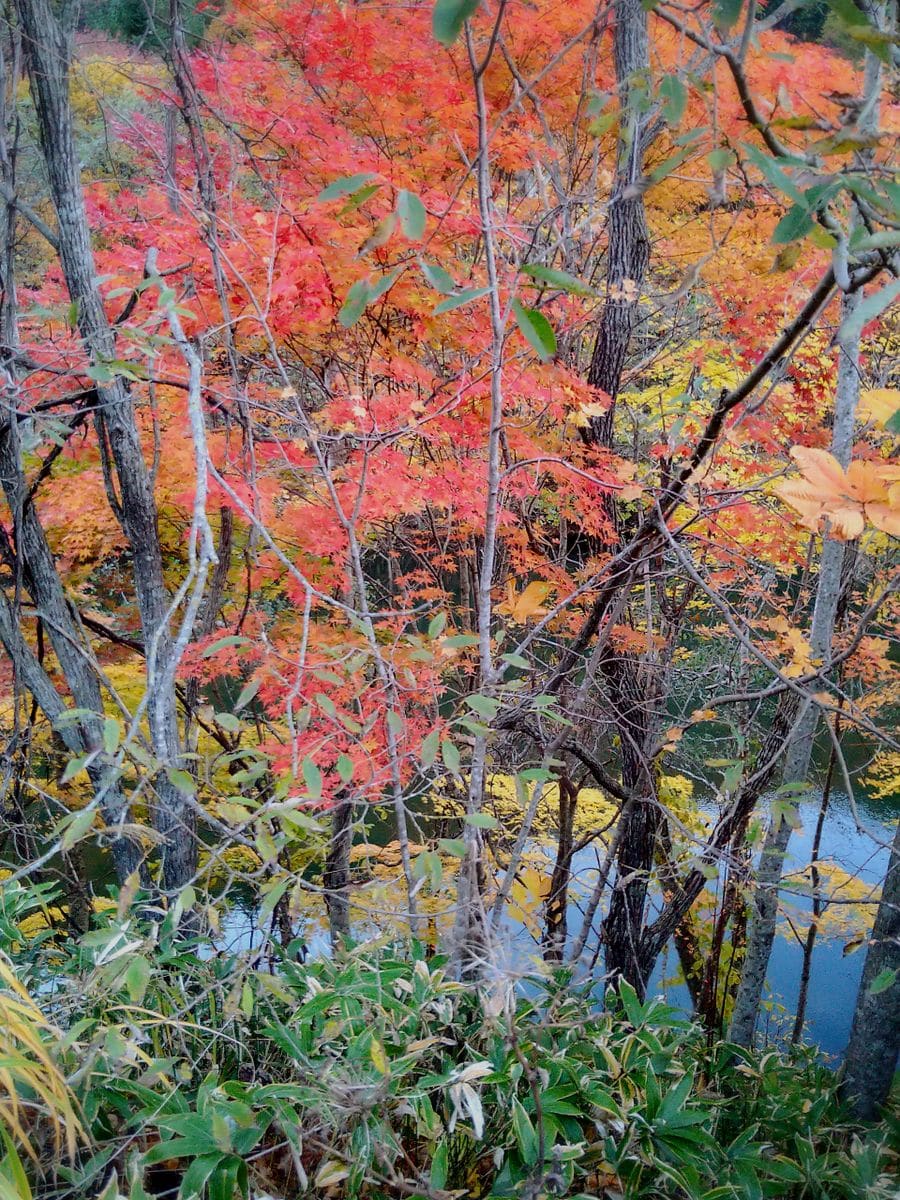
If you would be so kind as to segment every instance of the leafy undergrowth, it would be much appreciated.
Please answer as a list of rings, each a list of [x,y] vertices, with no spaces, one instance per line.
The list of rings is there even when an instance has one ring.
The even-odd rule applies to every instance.
[[[599,1011],[591,992],[568,981],[489,979],[476,990],[450,980],[445,961],[416,946],[397,951],[363,945],[334,961],[247,963],[225,955],[205,961],[175,942],[154,945],[118,931],[57,961],[52,987],[41,988],[42,1006],[58,1027],[56,1053],[77,1101],[85,1143],[69,1161],[55,1154],[49,1132],[40,1173],[0,1168],[0,1195],[142,1199],[156,1195],[228,1200],[243,1197],[450,1197],[551,1196],[724,1198],[897,1196],[897,1120],[890,1118],[865,1132],[852,1129],[837,1097],[835,1077],[808,1052],[751,1054],[720,1043],[710,1047],[704,1034],[654,997],[643,1004],[625,987],[615,1011]],[[37,1118],[30,1140],[40,1148],[41,1122]]]

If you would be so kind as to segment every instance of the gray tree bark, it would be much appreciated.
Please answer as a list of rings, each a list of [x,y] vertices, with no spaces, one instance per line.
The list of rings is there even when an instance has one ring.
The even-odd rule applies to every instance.
[[[791,823],[781,816],[770,822],[754,879],[754,897],[745,955],[728,1037],[738,1045],[749,1046],[752,1041],[769,960],[776,935],[779,885],[788,851],[792,829]],[[822,547],[809,642],[813,658],[824,661],[830,658],[836,617],[841,596],[845,543],[826,536]],[[848,344],[841,343],[831,452],[845,470],[852,456],[854,423],[859,396],[859,337]],[[787,783],[806,783],[820,710],[810,701],[800,712],[784,761],[783,780]],[[843,299],[842,316],[850,315],[860,300],[857,293]]]
[[[791,836],[792,825],[780,817],[769,824],[755,877],[755,894],[742,972],[729,1032],[730,1040],[741,1046],[751,1045],[777,925],[778,891]],[[825,661],[830,658],[836,617],[841,596],[845,543],[829,537],[824,535],[809,642],[813,658]],[[831,453],[845,470],[852,458],[854,429],[860,389],[860,337],[857,333],[849,338],[838,336],[839,358],[831,447]],[[788,783],[803,783],[807,780],[815,735],[819,720],[819,710],[812,702],[801,712],[785,758],[783,778]],[[873,53],[867,51],[863,95],[863,109],[857,125],[863,133],[878,127],[878,98],[881,86],[881,63]],[[858,291],[842,296],[841,313],[842,325],[850,319],[863,298]]]
[[[586,440],[607,447],[613,443],[616,400],[627,355],[639,312],[639,298],[651,255],[642,188],[643,164],[648,138],[648,117],[640,102],[640,83],[649,71],[649,42],[647,13],[640,0],[617,0],[614,15],[613,49],[620,108],[620,126],[615,176],[609,205],[606,298],[588,374],[588,383],[609,394],[610,402],[603,414],[592,419]],[[609,703],[620,737],[623,788],[637,799],[620,818],[625,824],[616,854],[616,875],[609,910],[602,927],[606,970],[611,979],[626,978],[642,995],[647,982],[639,956],[650,871],[653,864],[661,815],[657,802],[654,777],[645,753],[654,702],[634,663],[609,650],[600,666],[609,690]],[[609,503],[609,516],[616,521],[615,503]]]
[[[170,598],[164,580],[156,509],[150,476],[145,463],[132,399],[123,379],[97,385],[95,424],[101,448],[107,448],[120,494],[109,496],[131,548],[136,593],[147,654],[147,715],[153,749],[160,767],[154,781],[153,823],[162,837],[162,886],[170,894],[178,891],[195,875],[197,852],[194,817],[190,796],[171,781],[166,769],[182,765],[174,686],[174,650],[169,625]],[[100,297],[84,203],[69,100],[70,31],[55,15],[48,0],[16,0],[24,52],[50,187],[57,216],[60,261],[70,298],[77,307],[77,324],[87,352],[96,365],[115,358],[115,338]]]
[[[867,952],[845,1059],[842,1089],[859,1120],[872,1120],[887,1099],[898,1063],[900,1047],[900,827],[898,827]],[[873,994],[872,987],[879,975],[893,971],[893,978],[888,987]]]

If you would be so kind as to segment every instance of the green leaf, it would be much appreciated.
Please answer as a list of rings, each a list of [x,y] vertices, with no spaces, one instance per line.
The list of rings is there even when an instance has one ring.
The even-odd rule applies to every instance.
[[[344,303],[338,314],[338,321],[345,328],[350,328],[357,322],[362,315],[370,299],[370,285],[368,279],[361,279],[351,285]]]
[[[737,21],[740,15],[742,6],[742,0],[715,0],[713,7],[713,15],[716,25],[722,29],[730,29]]]
[[[413,193],[404,189],[398,192],[396,208],[404,235],[411,241],[420,241],[424,235],[427,216],[425,206],[419,197]]]
[[[229,635],[219,639],[204,649],[200,657],[205,659],[211,657],[221,649],[230,646],[248,645],[250,641],[249,638],[237,635]]]
[[[433,311],[433,315],[438,315],[451,311],[483,296],[489,293],[491,289],[488,287],[468,289],[456,295],[452,296],[438,304]]]
[[[723,147],[709,152],[706,156],[706,160],[711,169],[715,172],[726,170],[736,162],[736,156],[733,151]]]
[[[806,236],[813,227],[813,221],[807,209],[799,204],[795,204],[778,223],[773,233],[772,240],[774,244],[781,245],[787,244]]]
[[[419,265],[428,283],[436,290],[444,295],[448,295],[454,292],[456,285],[453,279],[446,270],[438,265],[422,261]]]
[[[893,987],[897,979],[898,971],[895,969],[886,968],[877,975],[868,989],[868,995],[875,996],[884,993]]]
[[[649,179],[654,183],[659,183],[675,170],[694,153],[694,148],[691,146],[682,148],[661,163],[650,172]]]
[[[317,766],[309,757],[303,759],[301,770],[308,795],[313,799],[317,800],[321,798],[322,792],[322,778],[320,770]]]
[[[840,19],[846,25],[852,27],[871,27],[871,23],[867,15],[851,0],[827,0],[828,6]]]
[[[320,192],[317,198],[319,202],[327,202],[356,192],[376,177],[370,171],[340,178],[334,181]]]
[[[584,295],[596,295],[595,291],[579,279],[563,271],[538,264],[527,264],[521,268],[521,273],[539,281],[573,294]]]
[[[499,701],[494,698],[487,697],[479,694],[475,694],[466,697],[465,702],[472,709],[480,716],[488,720],[494,719],[499,709]]]
[[[850,343],[860,336],[865,325],[879,316],[900,294],[900,280],[893,280],[878,291],[863,298],[841,325],[839,336],[843,342]]]
[[[447,620],[447,613],[442,611],[435,615],[430,622],[427,631],[427,637],[432,640],[438,637],[443,631],[446,626]]]
[[[89,755],[81,755],[68,761],[60,778],[60,783],[63,784],[67,783],[83,770]]]
[[[194,778],[188,771],[179,768],[167,767],[166,774],[171,784],[178,790],[186,794],[191,795],[195,794],[196,790],[196,782]]]
[[[430,766],[435,762],[440,743],[440,735],[438,730],[433,730],[426,735],[422,742],[420,757],[422,764],[426,767]]]
[[[129,997],[133,1004],[140,1004],[143,999],[152,974],[152,968],[150,962],[141,955],[134,955],[130,961],[124,978]]]
[[[381,189],[382,183],[373,183],[365,186],[354,192],[348,199],[345,205],[340,211],[342,215],[353,211],[359,208],[370,198]]]
[[[103,724],[103,743],[105,752],[110,755],[114,753],[118,745],[121,735],[122,730],[119,721],[113,717],[105,717]]]
[[[512,1127],[520,1153],[524,1162],[529,1165],[534,1162],[537,1156],[538,1140],[536,1131],[528,1115],[519,1101],[514,1098],[512,1102]]]
[[[246,706],[256,695],[260,686],[260,679],[253,679],[246,684],[242,689],[237,698],[234,705],[234,711],[237,712]]]
[[[386,293],[393,285],[403,269],[402,265],[387,273],[374,283],[368,278],[356,281],[349,289],[344,304],[338,314],[338,321],[345,328],[350,328],[358,321],[367,306],[373,303]]]
[[[687,92],[682,80],[675,75],[669,75],[662,80],[659,91],[662,99],[662,115],[667,124],[671,126],[677,125],[683,117],[687,103]]]
[[[472,827],[483,829],[495,829],[499,827],[499,822],[496,817],[486,813],[474,813],[466,815],[463,819],[465,823]]]
[[[444,764],[451,773],[458,776],[460,772],[460,754],[458,749],[454,743],[447,739],[441,740],[441,751]]]
[[[89,807],[71,815],[71,818],[64,818],[66,825],[60,841],[60,850],[65,851],[70,849],[79,841],[88,834],[94,824],[95,812],[94,807]]]
[[[367,303],[370,304],[381,298],[393,285],[402,272],[403,266],[394,269],[386,274],[370,288],[369,298]]]
[[[440,1191],[444,1189],[448,1178],[449,1170],[449,1153],[446,1139],[442,1139],[438,1144],[432,1156],[430,1172],[430,1183],[432,1191]]]
[[[513,310],[517,325],[543,362],[549,361],[555,356],[557,346],[555,334],[549,322],[538,310],[525,308],[519,300],[513,300]]]
[[[449,47],[455,42],[461,33],[465,23],[478,9],[480,0],[435,0],[432,17],[432,28],[435,39],[444,46]]]
[[[354,765],[352,760],[345,754],[340,754],[337,760],[336,765],[339,776],[344,784],[349,784],[353,777],[354,773]]]
[[[179,1194],[184,1197],[201,1196],[208,1180],[221,1164],[222,1158],[221,1154],[217,1152],[198,1156],[192,1161],[183,1175]]]
[[[806,204],[802,193],[778,163],[769,155],[754,145],[744,143],[743,148],[747,156],[765,177],[771,186],[789,197],[797,204]]]
[[[472,634],[458,634],[447,637],[444,642],[445,645],[452,648],[459,648],[470,647],[478,644],[479,640],[477,636]]]
[[[465,842],[461,839],[450,839],[442,838],[438,840],[438,846],[441,852],[460,858],[464,858],[467,852]]]

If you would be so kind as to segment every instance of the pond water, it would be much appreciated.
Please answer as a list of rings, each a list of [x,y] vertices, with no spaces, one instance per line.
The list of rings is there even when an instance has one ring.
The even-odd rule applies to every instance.
[[[826,911],[826,928],[816,938],[806,1009],[807,1040],[817,1044],[825,1055],[840,1056],[846,1047],[865,956],[865,945],[846,954],[845,948],[856,940],[866,915],[869,925],[874,916],[874,905],[834,904]],[[893,832],[889,807],[870,803],[863,795],[856,795],[856,808],[863,831],[858,830],[847,794],[833,791],[822,833],[819,859],[860,881],[863,887],[843,886],[836,872],[830,886],[823,887],[823,893],[845,899],[871,895],[871,889],[880,886],[886,871]],[[803,956],[801,943],[783,918],[770,960],[767,983],[769,998],[786,1009],[787,1019],[774,1010],[767,1031],[773,1039],[789,1037],[797,1002]],[[785,874],[804,871],[810,863],[815,828],[821,801],[817,796],[800,806],[801,827],[792,834]],[[794,918],[802,940],[809,925],[801,916],[812,909],[812,898],[790,893],[782,897],[783,905]],[[672,1003],[688,1004],[684,984],[665,989]]]
[[[875,906],[846,903],[829,905],[823,928],[816,938],[806,1012],[806,1036],[827,1056],[839,1057],[847,1044],[866,948],[847,953],[846,947],[859,937],[866,913],[870,924]],[[869,895],[884,877],[899,804],[874,803],[860,792],[856,797],[859,829],[846,793],[832,792],[821,840],[819,860],[830,877],[822,892],[849,900]],[[774,1002],[766,1017],[766,1034],[773,1040],[786,1040],[792,1027],[802,966],[802,941],[805,937],[812,900],[808,895],[786,894],[783,906],[795,927],[782,917],[769,968],[766,1000]],[[799,806],[801,826],[792,835],[786,875],[808,868],[821,799],[813,795]],[[252,910],[235,906],[224,920],[221,941],[230,952],[247,952],[259,945],[264,934]],[[525,970],[540,951],[532,931],[511,916],[503,921],[501,954],[514,970]],[[569,928],[570,937],[581,929],[581,905],[596,872],[596,856],[587,849],[574,862]],[[664,994],[669,1002],[687,1010],[689,1002],[686,986],[675,978],[678,971],[677,957],[671,948],[661,957],[650,990]],[[321,915],[310,919],[302,932],[311,956],[330,954],[329,939]],[[376,936],[375,925],[358,929],[360,938]]]

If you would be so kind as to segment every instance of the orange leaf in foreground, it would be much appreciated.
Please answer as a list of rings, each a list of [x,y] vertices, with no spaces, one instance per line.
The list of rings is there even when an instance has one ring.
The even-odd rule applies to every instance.
[[[861,535],[867,521],[876,528],[893,536],[900,536],[900,468],[882,463],[860,460],[852,462],[846,473],[828,451],[795,445],[790,454],[802,472],[801,478],[786,481],[775,488],[779,497],[799,514],[801,524],[816,532],[825,518],[829,522],[831,536],[843,540],[853,540]]]

